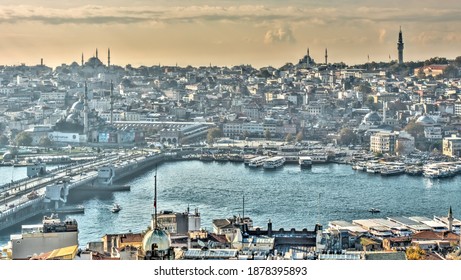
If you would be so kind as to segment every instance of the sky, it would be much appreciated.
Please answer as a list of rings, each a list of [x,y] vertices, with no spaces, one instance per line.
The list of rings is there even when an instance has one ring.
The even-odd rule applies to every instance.
[[[80,62],[83,52],[85,60],[95,55],[96,48],[102,61],[107,64],[107,48],[111,49],[111,63],[123,66],[158,65],[200,66],[207,65],[229,66],[247,64],[257,67],[271,66],[278,67],[288,62],[297,63],[309,47],[311,57],[318,62],[323,62],[326,47],[329,62],[344,62],[349,65],[376,61],[397,60],[397,42],[399,29],[402,28],[404,44],[404,60],[424,60],[435,56],[453,58],[461,55],[461,0],[385,0],[225,0],[78,0],[21,0],[0,0],[0,65],[39,64],[42,57],[46,65],[54,67],[63,63]]]

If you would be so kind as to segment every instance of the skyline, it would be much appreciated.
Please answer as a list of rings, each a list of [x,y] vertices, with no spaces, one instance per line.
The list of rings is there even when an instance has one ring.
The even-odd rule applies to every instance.
[[[316,62],[324,62],[324,50],[328,47],[328,61],[350,64],[359,64],[374,61],[397,60],[397,48],[398,32],[402,28],[405,46],[404,61],[416,61],[436,57],[456,58],[461,45],[461,35],[457,32],[461,27],[458,17],[461,7],[455,0],[448,0],[441,3],[430,0],[401,2],[394,0],[385,2],[360,0],[306,1],[292,0],[283,2],[271,0],[232,1],[224,0],[211,2],[203,0],[189,1],[186,7],[183,1],[118,0],[80,1],[76,4],[72,1],[24,0],[20,6],[11,0],[4,0],[0,8],[0,48],[1,58],[0,65],[39,64],[42,57],[45,65],[55,67],[64,63],[80,62],[82,52],[86,60],[94,55],[97,47],[102,62],[107,63],[107,49],[111,48],[111,65],[162,65],[197,66],[210,65],[227,66],[250,64],[256,67],[281,66],[288,62],[296,63],[310,48],[310,54]]]

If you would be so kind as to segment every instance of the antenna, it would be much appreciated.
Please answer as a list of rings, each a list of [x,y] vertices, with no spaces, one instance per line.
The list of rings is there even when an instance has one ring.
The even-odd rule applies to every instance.
[[[157,165],[155,169],[154,184],[154,230],[158,228],[157,219]]]

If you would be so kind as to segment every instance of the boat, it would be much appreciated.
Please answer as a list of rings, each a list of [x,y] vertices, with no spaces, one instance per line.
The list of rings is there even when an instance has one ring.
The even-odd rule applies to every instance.
[[[381,170],[381,174],[382,176],[386,176],[399,175],[405,173],[405,168],[402,166],[391,166],[387,167],[383,167]]]
[[[122,209],[120,205],[116,203],[114,203],[111,209],[112,214],[113,213],[117,213]]]
[[[379,209],[375,208],[372,208],[368,210],[369,212],[373,214],[376,213],[380,213],[381,211]]]
[[[264,169],[275,169],[281,167],[285,162],[285,158],[281,156],[275,156],[277,157],[272,157],[264,161],[263,166]]]
[[[254,157],[251,161],[250,159],[248,166],[251,167],[258,167],[263,166],[264,162],[269,158],[266,156],[260,156],[255,158]]]
[[[311,157],[308,157],[302,156],[300,157],[299,157],[298,161],[299,165],[302,169],[307,168],[311,168],[312,166],[312,161]]]

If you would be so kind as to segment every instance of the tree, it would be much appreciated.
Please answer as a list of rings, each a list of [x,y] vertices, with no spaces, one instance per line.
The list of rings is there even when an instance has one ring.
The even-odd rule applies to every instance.
[[[9,141],[8,137],[4,135],[1,135],[0,138],[0,145],[4,146],[7,145],[8,145]]]
[[[271,138],[271,133],[269,129],[265,129],[264,132],[264,136],[266,140],[270,140]]]
[[[293,141],[293,137],[291,133],[288,133],[285,138],[285,142],[291,143]]]
[[[42,137],[39,142],[39,145],[46,148],[51,147],[53,143],[49,138],[45,136],[46,137]]]
[[[303,140],[304,136],[304,131],[302,130],[298,132],[296,136],[296,142],[301,142]]]
[[[411,246],[413,247],[409,247],[406,251],[406,255],[408,260],[421,260],[425,256],[426,252],[418,246]]]
[[[348,128],[342,128],[339,134],[339,140],[340,144],[345,145],[355,144],[357,141],[357,136],[352,129]]]
[[[207,139],[208,144],[213,144],[216,138],[222,137],[221,136],[221,130],[219,128],[215,127],[208,130]]]
[[[459,76],[459,72],[458,68],[451,64],[450,64],[443,70],[443,74],[442,76],[446,78],[454,78]]]
[[[29,146],[31,145],[33,140],[30,134],[26,132],[21,132],[16,136],[15,140],[15,144],[18,146]]]
[[[417,124],[415,120],[411,120],[405,127],[403,130],[409,133],[414,137],[415,137],[415,141],[422,140],[426,139],[425,138],[424,133],[424,126],[418,123]]]

